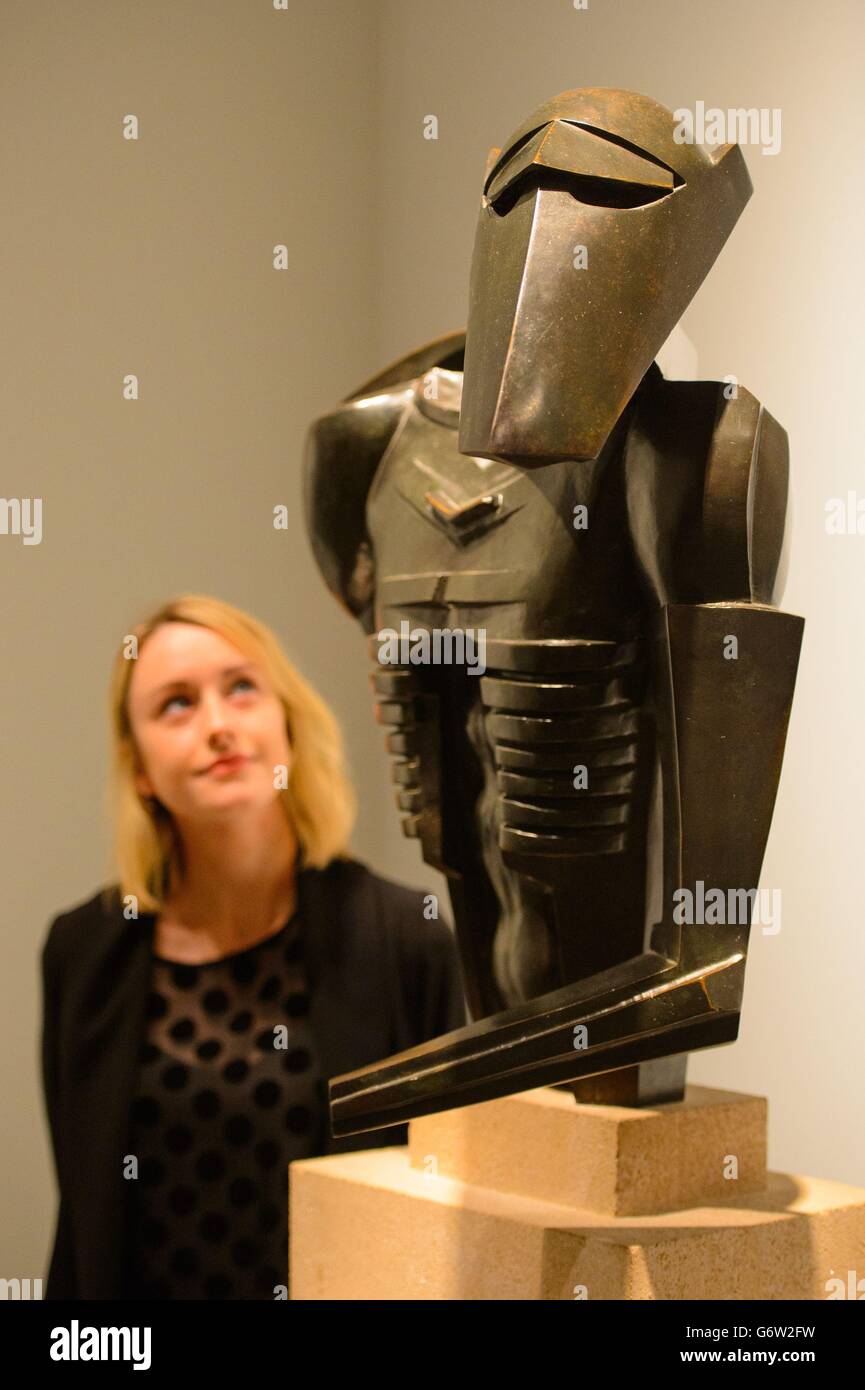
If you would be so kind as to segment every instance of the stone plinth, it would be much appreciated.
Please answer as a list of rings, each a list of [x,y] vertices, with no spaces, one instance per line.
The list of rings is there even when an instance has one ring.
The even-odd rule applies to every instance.
[[[766,1186],[767,1100],[704,1087],[688,1086],[685,1101],[651,1109],[577,1104],[568,1092],[549,1087],[412,1121],[409,1132],[409,1156],[412,1167],[472,1184],[612,1216],[650,1214],[760,1190]]]
[[[296,1299],[814,1299],[827,1297],[827,1280],[854,1270],[865,1276],[865,1191],[828,1180],[766,1172],[766,1102],[761,1098],[690,1086],[684,1101],[646,1110],[577,1104],[569,1093],[551,1087],[411,1121],[409,1145],[299,1161],[291,1166],[291,1298]]]

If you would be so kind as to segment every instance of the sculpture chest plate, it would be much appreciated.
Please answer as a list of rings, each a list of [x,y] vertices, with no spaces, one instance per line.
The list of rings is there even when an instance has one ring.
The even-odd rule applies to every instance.
[[[530,472],[499,462],[464,456],[457,449],[461,373],[435,369],[419,381],[376,474],[367,503],[367,528],[374,548],[379,626],[398,624],[401,613],[420,625],[425,618],[486,627],[489,637],[615,637],[631,626],[644,604],[630,542],[620,431],[596,463],[559,463]],[[573,526],[576,506],[585,507],[587,524],[580,530]]]

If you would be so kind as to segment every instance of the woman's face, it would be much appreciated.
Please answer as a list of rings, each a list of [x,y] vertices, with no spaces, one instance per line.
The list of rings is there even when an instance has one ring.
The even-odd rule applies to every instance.
[[[273,801],[283,784],[275,785],[278,767],[291,768],[291,755],[283,706],[260,668],[228,640],[212,630],[188,623],[168,622],[154,630],[139,649],[128,692],[129,717],[143,769],[135,778],[142,796],[155,796],[180,822],[219,818],[242,809],[258,809]],[[217,759],[233,755],[236,761],[218,765]]]

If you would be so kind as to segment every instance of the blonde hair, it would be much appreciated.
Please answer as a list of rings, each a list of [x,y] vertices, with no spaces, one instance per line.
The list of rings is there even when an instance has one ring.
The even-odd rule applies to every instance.
[[[248,613],[207,595],[185,595],[169,601],[128,633],[118,651],[111,675],[109,696],[112,737],[112,764],[107,795],[114,825],[114,867],[118,873],[121,898],[134,895],[139,911],[160,911],[176,870],[182,870],[182,846],[172,814],[159,802],[142,796],[135,785],[135,774],[142,766],[128,713],[128,695],[134,660],[154,630],[168,622],[193,623],[219,633],[261,666],[282,703],[293,756],[286,788],[278,793],[299,842],[299,865],[322,868],[335,858],[350,858],[348,845],[356,813],[356,798],[346,768],[341,730],[332,712],[287,658],[275,634]],[[106,902],[115,890],[111,885],[103,890]]]

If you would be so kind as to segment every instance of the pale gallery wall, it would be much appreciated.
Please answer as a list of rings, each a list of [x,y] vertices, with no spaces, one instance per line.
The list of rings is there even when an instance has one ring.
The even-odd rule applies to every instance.
[[[826,534],[826,500],[865,490],[858,428],[862,316],[861,62],[865,17],[856,0],[814,7],[802,0],[734,0],[720,8],[703,0],[626,0],[579,9],[561,0],[331,0],[320,6],[87,0],[74,6],[0,6],[0,142],[4,175],[3,495],[43,499],[40,541],[0,535],[4,612],[4,883],[2,1240],[2,1275],[39,1276],[53,1226],[55,1193],[38,1069],[39,952],[49,920],[108,881],[106,684],[115,644],[155,604],[177,592],[211,592],[263,618],[340,717],[360,799],[355,851],[381,873],[444,893],[444,884],[400,833],[381,730],[373,721],[365,638],[325,590],[310,555],[301,513],[300,462],[307,425],[395,356],[464,322],[473,232],[485,158],[540,101],[571,86],[629,87],[674,107],[754,107],[782,113],[778,152],[745,149],[755,195],[683,322],[702,377],[737,376],[790,433],[794,531],[785,607],[808,620],[787,753],[762,883],[782,890],[782,929],[753,937],[740,1041],[691,1059],[691,1079],[770,1097],[770,1165],[865,1184],[865,1099],[855,1073],[865,1042],[860,996],[865,954],[859,927],[860,714],[865,698],[859,606],[865,537]],[[137,140],[123,138],[127,117],[137,117]],[[274,267],[274,246],[287,247],[286,268]],[[128,376],[138,378],[138,399],[123,396]]]

